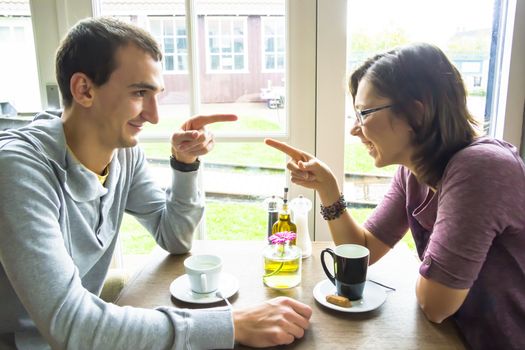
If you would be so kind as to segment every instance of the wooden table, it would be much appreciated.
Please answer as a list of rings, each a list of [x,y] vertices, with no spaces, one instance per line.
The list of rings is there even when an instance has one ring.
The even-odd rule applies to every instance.
[[[420,349],[466,349],[452,321],[448,320],[439,325],[429,322],[418,307],[415,295],[415,282],[418,275],[419,263],[413,254],[404,245],[399,245],[377,263],[369,268],[368,277],[395,288],[395,292],[388,292],[387,300],[379,309],[365,313],[343,313],[328,309],[316,302],[312,293],[315,285],[326,277],[322,269],[319,256],[322,249],[333,246],[332,242],[313,242],[313,256],[303,260],[302,281],[298,287],[283,291],[274,290],[265,286],[262,281],[262,260],[261,253],[265,244],[257,241],[195,241],[191,254],[210,253],[220,255],[223,259],[223,271],[230,273],[238,278],[240,287],[238,293],[229,299],[235,307],[252,305],[280,295],[285,295],[301,301],[311,306],[313,310],[310,327],[303,338],[286,347],[293,349]],[[169,285],[174,279],[184,273],[183,261],[189,254],[174,256],[158,248],[153,253],[151,259],[126,285],[117,301],[117,305],[129,305],[138,307],[151,308],[163,305],[171,305],[182,308],[199,308],[225,305],[219,304],[202,306],[181,302],[170,296]]]

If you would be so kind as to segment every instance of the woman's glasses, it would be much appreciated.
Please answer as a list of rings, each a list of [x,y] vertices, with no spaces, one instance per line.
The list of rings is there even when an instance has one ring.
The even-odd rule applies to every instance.
[[[355,111],[355,116],[356,120],[361,127],[364,123],[364,122],[371,114],[387,108],[390,108],[394,106],[394,104],[389,104],[391,105],[387,105],[373,108],[366,109],[362,111],[361,111],[357,109]]]

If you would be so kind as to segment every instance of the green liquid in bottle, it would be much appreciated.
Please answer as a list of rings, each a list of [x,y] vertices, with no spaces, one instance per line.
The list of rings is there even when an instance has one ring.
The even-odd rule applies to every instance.
[[[281,210],[279,213],[279,217],[277,222],[273,225],[272,230],[272,234],[279,232],[283,232],[288,231],[292,232],[297,233],[297,226],[291,221],[290,210],[289,211],[287,200],[288,188],[285,188],[283,201],[283,205]],[[290,242],[291,246],[296,244],[296,239]]]

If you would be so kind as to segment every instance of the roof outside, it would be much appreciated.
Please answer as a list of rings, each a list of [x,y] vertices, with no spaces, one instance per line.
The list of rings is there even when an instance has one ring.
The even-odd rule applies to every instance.
[[[284,15],[285,11],[285,0],[202,0],[196,2],[196,10],[199,15]],[[102,12],[107,15],[185,15],[185,5],[184,0],[100,0]],[[29,0],[0,0],[0,16],[30,16],[30,11]]]
[[[30,9],[29,0],[5,0],[7,1],[0,0],[0,16],[30,16]]]
[[[227,14],[246,15],[284,15],[285,9],[285,0],[202,0],[196,1],[195,8],[199,15],[223,15]],[[154,0],[150,1],[140,0],[104,0],[101,5],[103,13],[110,15],[140,14],[157,15],[185,15],[185,3],[181,0]]]

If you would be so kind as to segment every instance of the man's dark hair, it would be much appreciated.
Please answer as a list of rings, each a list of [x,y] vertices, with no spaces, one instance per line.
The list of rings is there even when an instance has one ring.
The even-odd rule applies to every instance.
[[[64,107],[70,107],[73,99],[70,89],[70,81],[73,74],[79,72],[86,74],[96,86],[100,86],[107,82],[111,74],[117,67],[115,56],[116,51],[121,47],[132,44],[143,50],[158,62],[162,59],[162,53],[155,39],[146,31],[138,27],[110,17],[88,18],[79,22],[71,29],[61,43],[57,51],[55,64],[57,81],[61,92]]]

